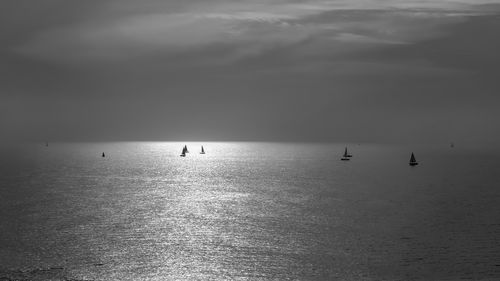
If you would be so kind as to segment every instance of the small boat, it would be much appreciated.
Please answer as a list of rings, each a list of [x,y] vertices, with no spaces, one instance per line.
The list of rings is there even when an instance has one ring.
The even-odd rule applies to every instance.
[[[410,158],[410,160],[409,165],[412,166],[418,165],[418,162],[417,162],[413,153],[413,151]]]
[[[181,157],[185,157],[186,155],[187,149],[186,145],[183,149],[181,154],[180,155]]]
[[[454,144],[453,141],[450,145],[451,148],[454,148]]]
[[[342,161],[346,161],[350,160],[350,157],[347,151],[347,147],[346,147],[342,158],[341,159]]]
[[[347,150],[347,146],[345,149],[345,153],[346,157],[350,157],[348,158],[352,157],[352,154],[348,153]]]
[[[45,145],[47,148],[49,146],[48,142],[46,142]]]
[[[105,153],[103,151],[102,156],[103,157],[105,157]]]
[[[201,146],[201,150],[200,154],[205,154],[205,152],[203,146]]]

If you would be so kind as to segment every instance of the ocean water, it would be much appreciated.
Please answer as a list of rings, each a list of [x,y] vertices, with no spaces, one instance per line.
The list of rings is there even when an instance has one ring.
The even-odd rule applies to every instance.
[[[345,144],[231,143],[190,143],[137,142],[133,143],[74,143],[28,144],[0,148],[0,280],[500,280],[500,151],[494,149],[439,146],[408,146],[361,144],[348,144],[353,157],[350,161],[340,161]],[[412,151],[421,165],[412,168],[407,164]],[[178,157],[185,143],[191,152],[185,158]],[[199,155],[200,145],[204,145],[207,154]]]

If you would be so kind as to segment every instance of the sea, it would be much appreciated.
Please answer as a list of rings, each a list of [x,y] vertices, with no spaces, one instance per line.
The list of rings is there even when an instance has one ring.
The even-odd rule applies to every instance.
[[[449,144],[422,145],[309,143],[217,142],[108,142],[74,143],[31,143],[0,147],[0,280],[500,280],[500,148],[475,146],[462,147],[457,143],[453,149]],[[346,145],[353,157],[348,161],[340,161]],[[412,167],[408,164],[412,151],[420,165]],[[186,157],[179,157],[184,145],[190,150]],[[207,154],[199,154],[202,144]]]

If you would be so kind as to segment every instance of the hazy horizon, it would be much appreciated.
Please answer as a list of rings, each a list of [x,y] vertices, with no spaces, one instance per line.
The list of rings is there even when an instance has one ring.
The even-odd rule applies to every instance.
[[[124,141],[141,140],[162,141],[191,140],[234,141],[432,143],[494,143],[499,141],[500,99],[498,78],[500,74],[500,1],[366,1],[318,1],[314,0],[238,1],[217,0],[205,1],[114,0],[64,1],[5,0],[0,5],[0,125],[2,141]]]

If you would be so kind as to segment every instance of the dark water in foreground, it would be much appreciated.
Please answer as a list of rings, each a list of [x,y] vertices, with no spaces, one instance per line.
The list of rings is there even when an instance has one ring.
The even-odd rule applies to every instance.
[[[347,162],[339,161],[344,145],[330,144],[204,143],[207,154],[199,155],[199,144],[187,144],[191,151],[186,158],[179,157],[183,143],[55,143],[47,147],[40,145],[27,145],[0,150],[0,280],[322,280],[500,280],[500,151],[442,147],[413,147],[370,145],[349,145],[354,158]],[[419,166],[408,167],[410,152],[415,151]],[[108,157],[100,157],[103,150]]]

